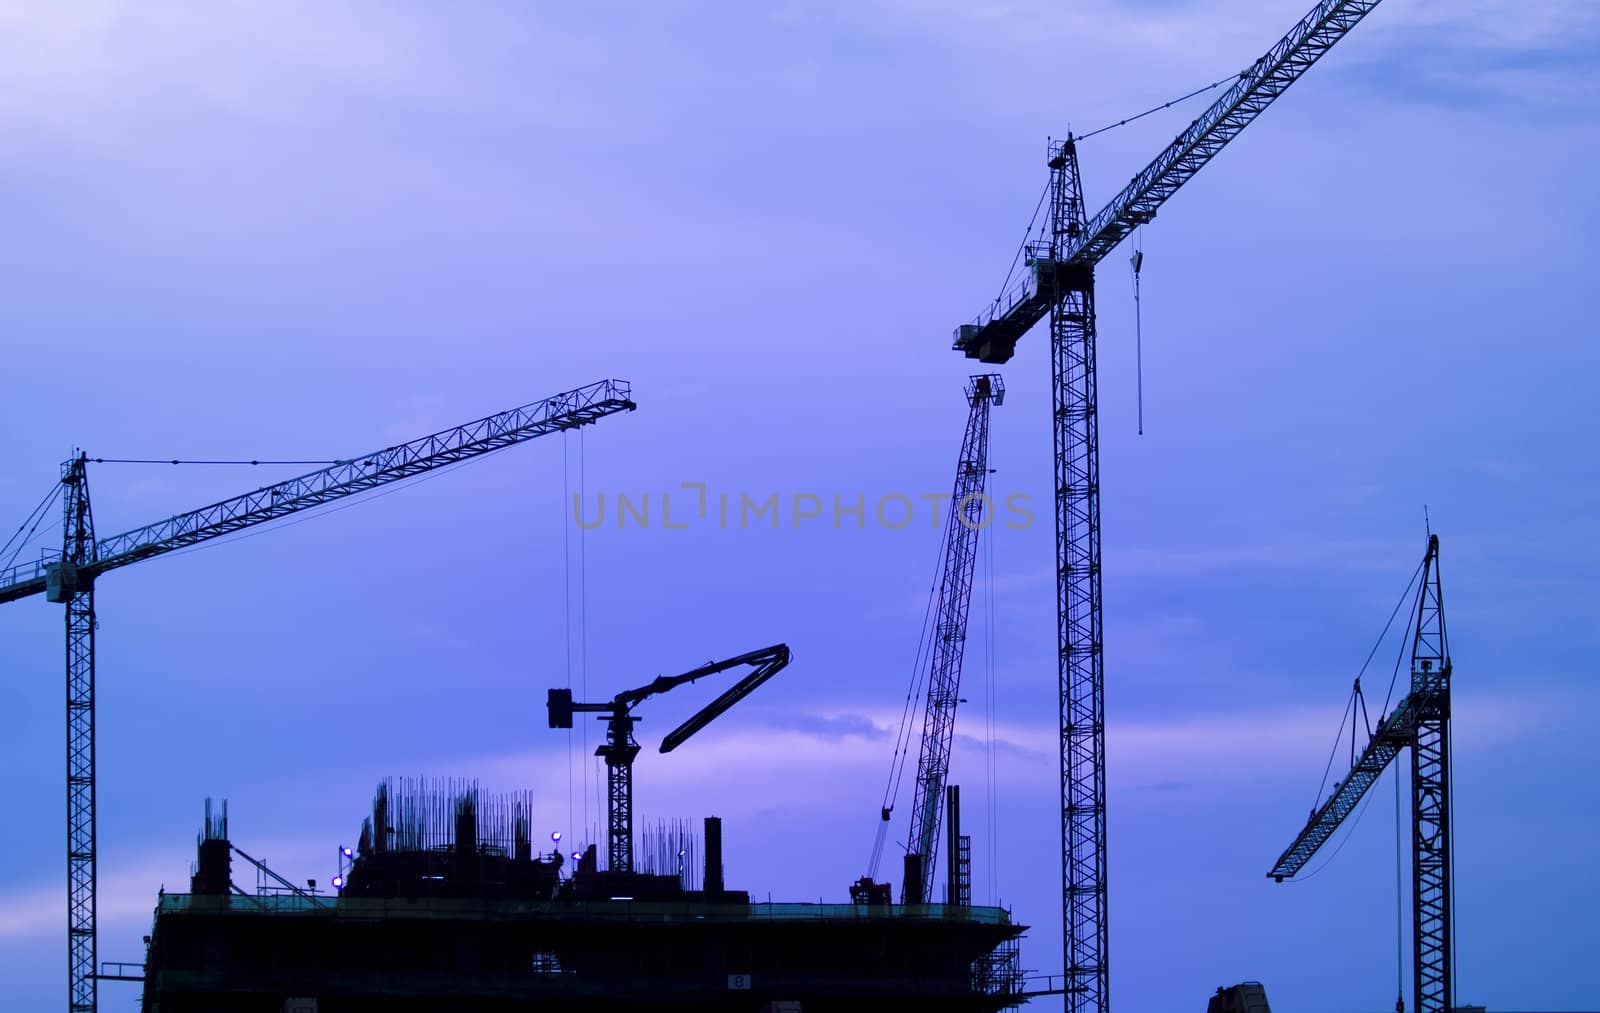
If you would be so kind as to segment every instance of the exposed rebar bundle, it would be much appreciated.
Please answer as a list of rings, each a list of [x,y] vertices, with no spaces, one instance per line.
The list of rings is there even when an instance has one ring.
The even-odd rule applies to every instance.
[[[532,857],[532,791],[524,790],[494,795],[481,794],[476,780],[405,778],[380,781],[374,799],[372,816],[362,829],[362,851],[387,852],[450,851]]]
[[[694,833],[691,821],[683,819],[659,820],[644,830],[636,858],[638,870],[649,874],[677,876],[684,890],[698,890],[701,847],[699,837]]]

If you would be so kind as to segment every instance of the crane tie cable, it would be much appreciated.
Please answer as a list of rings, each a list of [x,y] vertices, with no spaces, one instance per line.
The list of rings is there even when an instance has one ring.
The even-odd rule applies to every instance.
[[[100,458],[88,458],[92,463],[131,464],[204,465],[245,465],[249,466],[270,465],[323,465],[328,466],[349,463],[343,460],[334,459],[324,460],[290,460],[286,459],[274,460],[223,460],[217,459],[195,460],[163,459],[132,459]]]
[[[1227,77],[1201,87],[1172,100],[1088,133],[1079,135],[1075,139],[1079,141],[1085,140],[1153,114],[1215,89],[1236,79],[1239,75]],[[1049,185],[1045,186],[1022,240],[1000,287],[1000,293],[993,302],[997,306],[1003,300],[1006,289],[1009,285],[1026,246],[1027,240],[1049,193]]]
[[[1408,602],[1415,600],[1412,589],[1422,571],[1423,564],[1419,562],[1378,637],[1355,677],[1353,688],[1318,789],[1315,802],[1322,801],[1322,790],[1326,785],[1347,723],[1351,723],[1352,747],[1353,753],[1355,730],[1353,724],[1357,699],[1361,697],[1361,704],[1364,710],[1364,699],[1361,695],[1360,681],[1387,637],[1394,621]],[[1399,660],[1392,675],[1381,713],[1380,722],[1387,717],[1389,704],[1397,677]],[[1401,637],[1401,650],[1403,659],[1405,640]],[[1372,733],[1369,727],[1369,738]]]
[[[52,485],[51,490],[30,513],[17,530],[0,549],[1,554],[16,544],[16,549],[4,563],[4,568],[11,568],[23,550],[32,542],[37,531],[62,489],[63,483],[57,482]]]
[[[1082,141],[1130,123],[1215,89],[1242,76],[1242,72],[1240,75],[1233,75],[1204,86],[1172,100],[1098,129],[1078,136],[1076,140]]]

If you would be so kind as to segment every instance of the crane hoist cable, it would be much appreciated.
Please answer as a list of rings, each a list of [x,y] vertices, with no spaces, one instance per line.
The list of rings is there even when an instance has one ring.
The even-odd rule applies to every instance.
[[[557,519],[562,541],[563,573],[563,636],[565,667],[565,688],[571,691],[573,687],[571,548],[571,526],[567,519],[568,504],[573,502],[570,493],[570,433],[562,435],[562,493],[557,512]],[[574,825],[576,810],[574,799],[575,766],[574,761],[574,731],[570,726],[566,731],[568,820],[566,831],[568,840],[577,846],[583,840]],[[588,790],[586,781],[583,789],[584,833],[587,834],[587,808]],[[577,501],[578,510],[582,507],[582,499]],[[583,727],[585,735],[588,729],[586,723]]]
[[[582,692],[588,694],[587,677],[587,565],[586,528],[580,526],[578,537],[578,575],[579,597],[578,619],[579,675]],[[577,435],[578,451],[579,497],[581,502],[587,500],[586,481],[587,464],[585,434],[581,428]],[[591,760],[595,791],[595,807],[596,819],[602,810],[604,774],[601,759],[594,755]],[[584,749],[588,753],[588,730],[584,734]],[[599,838],[597,827],[591,839]]]
[[[1142,249],[1143,226],[1136,233],[1135,247],[1129,259],[1132,275],[1136,332],[1136,392],[1137,434],[1143,436],[1142,341],[1141,278],[1141,273],[1144,256]]]
[[[988,871],[988,899],[991,904],[998,904],[999,841],[997,807],[997,732],[995,662],[994,533],[992,524],[985,532],[981,544],[985,570],[984,591],[985,664],[984,669],[985,715],[985,769],[986,863]]]
[[[1396,981],[1397,992],[1396,1013],[1404,1013],[1404,989],[1403,970],[1404,966],[1403,913],[1403,829],[1404,823],[1401,797],[1400,770],[1397,764],[1393,771],[1395,790],[1395,903]]]

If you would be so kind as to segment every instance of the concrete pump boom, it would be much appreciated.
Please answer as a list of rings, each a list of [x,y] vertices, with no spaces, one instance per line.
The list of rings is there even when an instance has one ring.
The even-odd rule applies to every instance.
[[[632,765],[640,749],[631,732],[637,720],[631,709],[650,697],[735,667],[752,666],[752,672],[665,736],[658,750],[663,753],[670,752],[788,665],[792,654],[786,644],[779,644],[708,664],[678,675],[660,677],[643,686],[618,693],[611,701],[598,703],[574,702],[571,688],[552,688],[547,691],[548,723],[551,728],[572,728],[574,713],[601,714],[607,722],[607,738],[594,753],[606,761],[608,772],[608,869],[613,872],[633,872],[633,824]]]

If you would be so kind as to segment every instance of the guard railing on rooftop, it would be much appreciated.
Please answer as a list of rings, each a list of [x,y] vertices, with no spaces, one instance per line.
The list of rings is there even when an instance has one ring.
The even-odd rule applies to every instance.
[[[328,914],[353,918],[409,917],[574,918],[598,920],[743,922],[762,921],[863,921],[889,919],[1012,926],[1011,916],[1005,908],[932,904],[920,905],[874,905],[779,903],[717,904],[614,901],[581,901],[567,902],[440,898],[361,898],[283,895],[205,895],[165,893],[159,897],[156,914],[174,913],[259,915],[264,912],[287,914]]]

